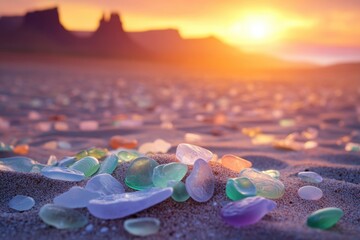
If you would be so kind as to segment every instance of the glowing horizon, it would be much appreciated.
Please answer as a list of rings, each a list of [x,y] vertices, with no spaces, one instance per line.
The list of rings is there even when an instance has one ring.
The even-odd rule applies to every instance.
[[[288,1],[282,0],[239,3],[238,1],[232,0],[223,3],[218,0],[203,0],[188,2],[177,0],[170,2],[163,0],[158,0],[154,2],[125,0],[120,3],[115,0],[110,0],[103,4],[93,0],[79,0],[75,2],[68,0],[37,0],[31,1],[18,0],[10,2],[0,1],[0,15],[22,14],[29,10],[42,9],[55,6],[59,6],[60,19],[65,28],[72,30],[94,31],[97,27],[100,19],[104,12],[120,12],[125,31],[139,31],[170,28],[178,30],[183,38],[192,38],[214,36],[227,43],[239,47],[245,51],[271,54],[288,59],[309,61],[323,63],[341,62],[351,60],[360,60],[360,30],[353,27],[353,23],[360,19],[360,2],[349,0],[351,4],[336,0],[330,3],[324,0],[320,0],[315,3],[309,4],[298,1]]]

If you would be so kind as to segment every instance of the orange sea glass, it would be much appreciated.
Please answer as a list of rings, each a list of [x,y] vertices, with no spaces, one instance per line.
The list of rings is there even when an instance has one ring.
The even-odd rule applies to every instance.
[[[28,154],[29,150],[29,145],[25,144],[20,144],[22,145],[18,145],[14,147],[13,152],[16,154],[24,155]]]
[[[133,149],[137,147],[138,145],[138,144],[137,140],[133,139],[131,139],[129,140],[117,135],[110,138],[109,144],[112,149],[124,148],[129,149]]]
[[[231,154],[225,154],[221,159],[221,164],[225,167],[236,172],[240,172],[243,169],[252,167],[252,163],[249,161]]]

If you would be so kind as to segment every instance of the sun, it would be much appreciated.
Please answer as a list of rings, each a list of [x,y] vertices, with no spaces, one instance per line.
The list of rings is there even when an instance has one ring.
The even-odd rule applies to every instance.
[[[271,31],[271,27],[267,22],[259,20],[255,20],[255,21],[248,22],[245,27],[248,35],[250,38],[258,40],[264,39],[270,35]]]

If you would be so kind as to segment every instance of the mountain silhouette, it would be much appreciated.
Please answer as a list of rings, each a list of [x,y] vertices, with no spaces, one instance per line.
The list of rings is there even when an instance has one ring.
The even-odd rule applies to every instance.
[[[142,32],[125,32],[119,14],[113,12],[108,19],[103,16],[96,31],[85,33],[71,32],[64,28],[59,19],[58,8],[48,9],[29,12],[22,16],[6,16],[0,18],[0,50],[14,52],[27,52],[89,56],[147,60],[171,63],[206,69],[218,69],[236,71],[260,69],[297,68],[304,65],[280,60],[272,57],[259,54],[250,54],[242,52],[238,49],[222,42],[214,37],[191,39],[183,39],[176,29],[154,30]]]

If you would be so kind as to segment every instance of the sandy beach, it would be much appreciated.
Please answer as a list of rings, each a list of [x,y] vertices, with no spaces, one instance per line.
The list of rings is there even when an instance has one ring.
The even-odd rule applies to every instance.
[[[177,203],[171,199],[130,217],[157,217],[161,222],[160,233],[147,237],[150,239],[358,239],[360,235],[360,152],[344,151],[347,142],[360,143],[360,82],[345,77],[331,79],[306,76],[273,77],[262,80],[246,77],[209,77],[205,74],[199,75],[186,74],[180,70],[136,63],[108,64],[75,60],[70,63],[56,63],[41,60],[37,61],[1,58],[0,65],[0,141],[9,144],[27,143],[31,148],[26,156],[45,164],[51,154],[60,159],[94,146],[108,149],[110,136],[119,135],[127,139],[136,139],[140,145],[161,138],[173,145],[167,154],[150,155],[161,164],[177,161],[174,154],[178,143],[187,142],[209,149],[220,158],[225,154],[234,154],[252,162],[254,168],[261,170],[275,169],[280,171],[280,180],[285,184],[285,195],[276,201],[277,208],[265,216],[259,223],[243,228],[235,228],[227,225],[220,219],[220,208],[230,201],[225,194],[226,178],[236,177],[238,173],[224,168],[216,161],[210,163],[216,179],[215,195],[207,203],[199,203],[190,199],[184,203]],[[80,209],[88,218],[94,229],[59,230],[44,224],[38,216],[39,209],[45,204],[52,202],[53,198],[75,185],[84,186],[86,181],[74,183],[48,179],[36,173],[24,173],[0,171],[0,239],[130,239],[134,238],[122,228],[125,219],[111,220],[101,220],[94,217],[85,209]],[[344,210],[344,216],[333,228],[326,230],[316,230],[306,226],[306,218],[311,212],[326,207],[336,207]],[[317,134],[312,140],[317,143],[317,147],[292,151],[274,148],[272,140],[281,140],[293,133],[298,133],[298,142],[309,141],[302,135],[309,129],[315,129]],[[30,211],[16,212],[8,207],[9,199],[18,194],[31,196],[37,202]],[[323,191],[323,197],[317,201],[302,200],[297,193],[298,189],[306,185],[315,185]],[[323,177],[324,181],[318,184],[306,184],[296,176],[299,171],[315,171]],[[271,142],[249,137],[244,129],[258,128],[263,137],[272,138]],[[124,185],[124,177],[128,164],[121,164],[112,175]],[[98,128],[91,130],[81,130],[79,126],[83,121],[96,121]],[[0,152],[0,158],[16,156],[12,153]]]

